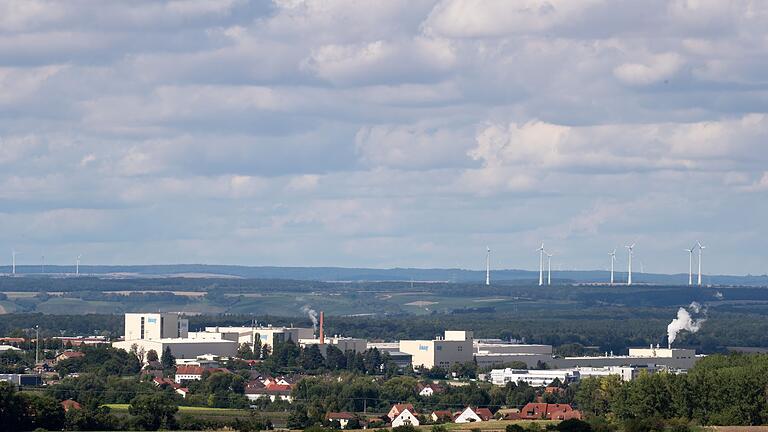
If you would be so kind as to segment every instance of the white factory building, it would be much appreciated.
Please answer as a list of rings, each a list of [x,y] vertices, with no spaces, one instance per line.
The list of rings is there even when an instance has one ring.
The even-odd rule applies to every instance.
[[[322,355],[325,356],[328,346],[334,346],[343,352],[349,351],[364,352],[368,347],[368,342],[366,339],[346,337],[336,335],[331,337],[325,337],[321,340],[320,338],[312,338],[300,339],[299,343],[302,348],[305,348],[312,345],[317,345]]]
[[[238,342],[219,338],[208,339],[202,338],[197,339],[189,337],[187,320],[174,313],[126,313],[125,318],[125,335],[123,340],[112,343],[113,347],[130,351],[134,348],[145,353],[153,349],[160,357],[167,347],[177,359],[194,359],[201,355],[209,354],[224,357],[231,357],[237,353]]]
[[[412,364],[414,368],[423,367],[428,369],[437,366],[445,368],[450,367],[452,364],[470,362],[473,360],[473,333],[469,331],[445,331],[444,336],[435,338],[431,340],[400,340],[398,347],[400,352],[406,353],[412,355]]]
[[[197,338],[221,338],[235,341],[239,344],[246,343],[253,347],[257,338],[262,346],[266,345],[272,347],[280,343],[291,341],[298,344],[301,339],[312,338],[314,333],[313,328],[286,327],[267,325],[269,326],[220,327],[206,327],[204,331],[190,334],[190,337]]]
[[[522,370],[506,368],[507,369],[495,369],[490,372],[489,377],[491,382],[495,385],[503,386],[510,382],[517,383],[524,383],[534,387],[542,387],[547,386],[557,379],[562,383],[568,383],[578,381],[579,377],[579,372],[575,370],[560,369],[558,370]]]
[[[635,379],[642,373],[655,373],[660,369],[655,366],[641,365],[625,366],[583,367],[575,368],[540,370],[521,370],[508,368],[502,369],[493,369],[488,375],[488,380],[495,385],[503,386],[511,382],[519,384],[524,383],[533,387],[545,387],[553,383],[556,378],[562,383],[574,382],[587,377],[601,377],[614,375],[619,377],[624,381],[630,381]]]
[[[553,358],[547,363],[550,367],[559,368],[592,367],[623,366],[639,365],[644,366],[662,366],[673,369],[687,370],[693,367],[696,362],[702,356],[697,356],[694,350],[689,349],[648,347],[650,348],[630,348],[628,355],[615,355],[572,357]]]

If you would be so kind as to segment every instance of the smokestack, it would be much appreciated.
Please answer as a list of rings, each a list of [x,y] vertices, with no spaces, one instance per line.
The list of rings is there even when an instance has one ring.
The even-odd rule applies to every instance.
[[[324,344],[324,312],[322,311],[320,312],[319,325],[319,342],[321,345]]]

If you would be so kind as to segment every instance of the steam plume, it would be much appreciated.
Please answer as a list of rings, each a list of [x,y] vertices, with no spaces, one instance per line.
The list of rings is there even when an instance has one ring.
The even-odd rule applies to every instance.
[[[700,304],[696,302],[692,302],[688,309],[680,307],[677,313],[677,317],[671,321],[667,328],[668,338],[668,344],[670,348],[680,332],[686,330],[692,333],[696,333],[700,329],[702,324],[706,321],[706,318],[702,318],[697,320],[692,318],[691,313],[697,314],[702,312],[702,308]],[[706,315],[706,310],[703,311]]]
[[[302,312],[303,312],[307,314],[311,320],[313,324],[313,331],[316,331],[318,323],[318,316],[316,311],[308,306],[309,305],[305,305],[301,308]]]

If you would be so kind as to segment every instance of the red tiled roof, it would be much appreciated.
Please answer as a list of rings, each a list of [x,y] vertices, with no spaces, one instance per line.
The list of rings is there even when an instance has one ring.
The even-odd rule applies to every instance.
[[[285,385],[269,383],[265,387],[266,390],[272,392],[290,392],[292,388],[290,385]]]
[[[580,412],[576,411],[568,404],[529,403],[521,410],[520,417],[523,419],[564,419],[563,417],[568,416],[571,418],[580,418],[581,416]]]
[[[177,366],[176,371],[176,375],[202,375],[205,369],[199,366],[189,365],[180,365],[182,366]]]
[[[433,415],[438,418],[449,418],[453,416],[452,412],[448,410],[437,410],[432,412],[432,416]]]
[[[474,409],[474,411],[483,421],[487,421],[493,418],[493,413],[487,408],[476,408],[478,409]]]
[[[80,406],[82,405],[77,402],[71,399],[68,399],[61,402],[61,406],[63,407],[64,411],[68,411],[71,409],[79,410],[83,407]]]
[[[64,351],[57,356],[60,357],[67,359],[72,358],[77,358],[84,357],[85,353],[77,351]]]

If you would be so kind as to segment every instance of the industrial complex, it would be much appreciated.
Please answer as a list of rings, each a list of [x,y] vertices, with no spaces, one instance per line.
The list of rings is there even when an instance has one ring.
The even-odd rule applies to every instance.
[[[528,369],[535,369],[546,363],[550,371],[535,374],[513,369],[495,369],[489,380],[498,383],[513,381],[545,383],[557,377],[561,382],[576,379],[580,376],[614,374],[630,379],[641,370],[652,371],[659,369],[683,371],[691,368],[699,358],[693,350],[652,346],[644,348],[630,348],[628,355],[614,355],[610,353],[600,356],[566,357],[553,356],[553,346],[547,345],[506,343],[500,340],[475,339],[472,331],[449,330],[430,340],[404,340],[384,342],[370,342],[364,339],[335,335],[327,338],[324,333],[324,317],[321,311],[319,328],[286,327],[278,326],[206,327],[201,331],[189,331],[187,320],[174,313],[130,313],[125,315],[125,335],[123,339],[113,343],[114,347],[130,350],[162,352],[167,349],[182,363],[194,362],[198,359],[216,357],[234,357],[241,344],[268,346],[290,341],[303,347],[317,345],[324,356],[329,345],[344,351],[362,352],[371,347],[387,353],[399,367],[427,368],[440,367],[448,369],[455,364],[474,362],[481,368],[524,363]]]

